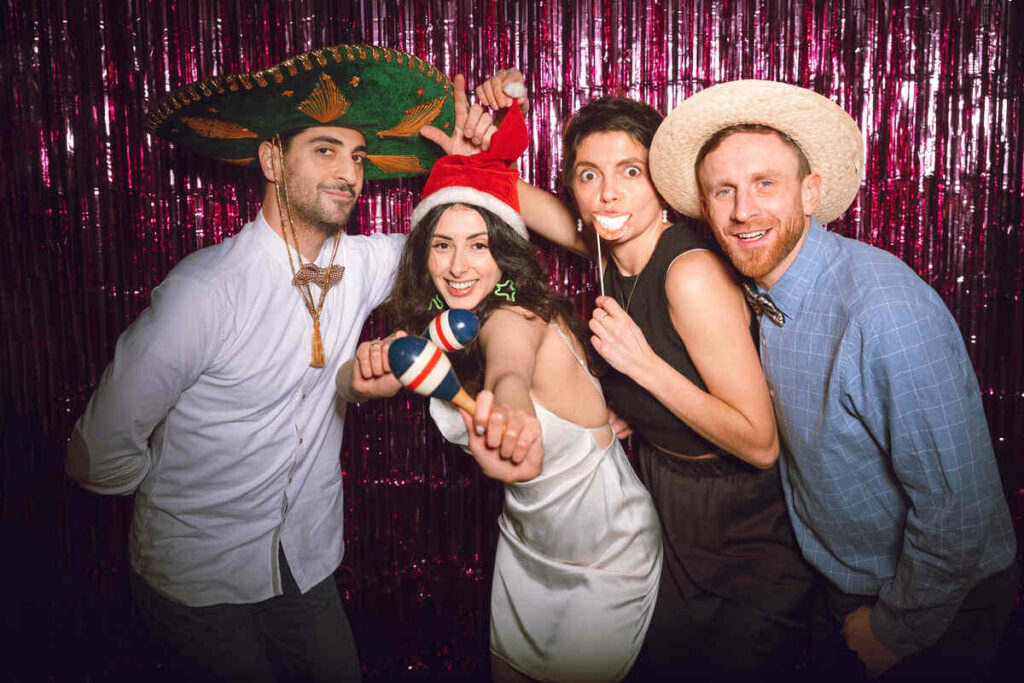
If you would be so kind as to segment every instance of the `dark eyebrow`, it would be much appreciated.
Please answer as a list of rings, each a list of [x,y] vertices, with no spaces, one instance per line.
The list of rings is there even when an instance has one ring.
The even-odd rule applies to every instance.
[[[643,159],[635,157],[624,159],[617,163],[615,167],[619,167],[633,165],[637,165],[646,166],[646,163]],[[584,160],[577,161],[574,168],[586,167],[593,168],[598,168],[597,164]]]
[[[466,240],[471,240],[479,237],[488,235],[487,231],[485,230],[467,236]],[[441,239],[448,241],[454,241],[454,238],[446,235],[437,233],[433,235],[434,238]]]
[[[319,143],[327,143],[342,147],[346,146],[344,142],[338,138],[324,134],[323,135],[319,135],[307,141],[307,144],[312,145]],[[353,152],[367,152],[367,148],[365,144],[361,144],[353,148]]]

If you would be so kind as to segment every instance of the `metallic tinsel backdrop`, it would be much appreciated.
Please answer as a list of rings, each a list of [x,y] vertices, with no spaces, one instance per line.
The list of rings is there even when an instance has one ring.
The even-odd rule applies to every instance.
[[[182,256],[235,232],[258,210],[258,184],[250,172],[203,159],[155,140],[142,130],[147,105],[161,94],[197,78],[261,68],[297,52],[344,42],[374,43],[411,52],[476,85],[499,67],[520,66],[528,78],[534,145],[521,166],[528,179],[555,189],[563,118],[592,97],[611,93],[640,98],[665,112],[704,86],[737,78],[772,78],[807,86],[836,100],[860,122],[868,147],[867,177],[856,203],[832,229],[893,251],[939,291],[960,323],[979,376],[997,453],[1020,531],[1024,478],[1024,247],[1021,237],[1024,159],[1024,10],[1020,1],[807,0],[517,2],[494,0],[244,2],[240,0],[5,0],[0,21],[0,148],[4,150],[0,174],[0,381],[4,549],[5,627],[25,644],[26,676],[107,680],[147,670],[132,649],[126,598],[126,530],[131,502],[95,497],[72,488],[62,476],[62,444],[112,353],[117,336],[147,304],[150,291]],[[501,487],[481,479],[468,457],[442,444],[416,398],[350,410],[343,461],[345,473],[347,555],[338,575],[368,677],[474,675],[485,672],[489,575]],[[405,231],[421,181],[371,184],[364,193],[352,231]],[[588,307],[595,279],[589,264],[545,247],[553,283]],[[384,331],[378,318],[365,334]]]

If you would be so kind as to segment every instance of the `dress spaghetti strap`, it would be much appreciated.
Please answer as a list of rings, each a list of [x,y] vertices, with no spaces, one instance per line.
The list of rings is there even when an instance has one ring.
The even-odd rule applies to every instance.
[[[580,357],[571,341],[562,329],[560,325],[554,322],[554,326],[574,357],[582,368],[587,376],[592,382],[603,399],[603,392],[599,382],[590,371],[585,361]]]

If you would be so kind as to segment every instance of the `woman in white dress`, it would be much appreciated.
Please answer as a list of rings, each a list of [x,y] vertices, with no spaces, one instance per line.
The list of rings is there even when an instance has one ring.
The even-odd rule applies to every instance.
[[[416,209],[391,302],[398,328],[410,333],[422,331],[443,305],[476,312],[482,324],[478,338],[464,350],[450,356],[462,385],[478,398],[475,416],[433,399],[429,411],[445,438],[470,450],[485,474],[506,483],[492,588],[491,617],[492,672],[494,680],[617,681],[625,676],[639,652],[655,603],[661,564],[660,530],[650,497],[633,471],[609,423],[608,410],[581,340],[589,335],[567,299],[548,288],[546,274],[538,264],[518,212],[517,173],[506,165],[525,148],[525,127],[517,109],[512,111],[492,140],[490,152],[470,157],[451,155],[437,162]],[[399,386],[387,367],[385,342],[369,342],[339,373],[339,391],[354,400],[393,395]]]

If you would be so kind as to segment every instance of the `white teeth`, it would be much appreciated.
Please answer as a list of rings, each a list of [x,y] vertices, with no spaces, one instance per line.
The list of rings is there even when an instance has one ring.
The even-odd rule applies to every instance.
[[[753,240],[757,239],[766,234],[767,230],[763,230],[755,232],[739,234],[736,235],[739,239],[747,241]]]
[[[606,231],[612,231],[620,229],[625,223],[631,214],[625,214],[615,217],[610,217],[598,214],[594,214],[594,218]]]
[[[448,285],[453,289],[458,290],[465,290],[469,288],[478,282],[478,280],[472,280],[470,281],[462,282],[458,282],[448,281]]]

